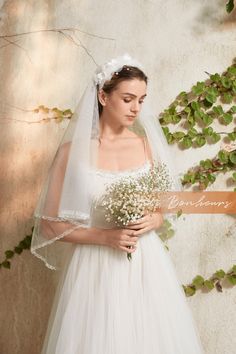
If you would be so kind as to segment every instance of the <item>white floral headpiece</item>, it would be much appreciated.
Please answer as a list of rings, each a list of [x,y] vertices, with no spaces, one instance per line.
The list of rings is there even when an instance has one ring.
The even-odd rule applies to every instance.
[[[125,55],[120,56],[109,61],[102,65],[97,68],[93,77],[94,83],[99,85],[99,89],[101,89],[106,81],[110,80],[115,72],[117,72],[121,71],[124,65],[133,66],[140,68],[141,70],[145,70],[144,69],[141,63],[134,59],[127,53],[123,54]]]

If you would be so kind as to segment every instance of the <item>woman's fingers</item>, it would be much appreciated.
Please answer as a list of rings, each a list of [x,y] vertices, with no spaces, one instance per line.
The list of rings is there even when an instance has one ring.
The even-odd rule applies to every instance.
[[[148,226],[146,227],[141,229],[137,231],[135,231],[135,234],[136,236],[141,235],[146,232],[152,229]]]
[[[134,221],[135,222],[130,222],[128,225],[128,227],[130,227],[134,226],[139,225],[147,220],[146,216],[145,216],[141,218]]]
[[[124,247],[125,246],[120,246],[120,250],[121,249],[127,252],[131,253],[135,251],[137,247],[136,246],[132,246],[132,248]]]
[[[142,223],[130,226],[127,226],[127,228],[133,230],[137,230],[144,227],[144,225],[145,227],[147,223],[145,222]]]

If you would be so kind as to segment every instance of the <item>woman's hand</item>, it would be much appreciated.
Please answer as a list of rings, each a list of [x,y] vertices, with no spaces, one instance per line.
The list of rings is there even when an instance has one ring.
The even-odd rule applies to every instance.
[[[139,236],[149,231],[154,229],[158,229],[163,223],[164,220],[162,214],[163,213],[157,212],[153,213],[149,213],[145,215],[141,218],[137,220],[134,222],[129,223],[127,227],[129,229],[134,230],[134,234],[135,236]]]
[[[136,231],[125,228],[127,229],[105,229],[103,230],[105,235],[105,245],[106,245],[113,248],[122,250],[129,253],[133,253],[136,249],[137,248],[136,244],[138,240],[138,236],[135,236],[135,232]],[[127,247],[132,245],[132,248]]]

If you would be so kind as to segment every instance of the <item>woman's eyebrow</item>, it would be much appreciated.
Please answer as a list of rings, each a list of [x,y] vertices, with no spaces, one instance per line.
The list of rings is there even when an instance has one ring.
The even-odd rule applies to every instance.
[[[127,93],[129,92],[125,93],[121,93],[124,95],[129,95],[134,97],[138,97],[137,96],[131,93]],[[148,95],[146,94],[143,95],[143,96],[140,97],[144,97]]]

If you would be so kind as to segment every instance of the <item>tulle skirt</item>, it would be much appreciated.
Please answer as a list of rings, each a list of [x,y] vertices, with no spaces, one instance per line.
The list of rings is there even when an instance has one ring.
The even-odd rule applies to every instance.
[[[183,290],[169,255],[162,242],[154,231],[150,231],[139,238],[136,251],[132,255],[132,261],[128,260],[125,252],[105,246],[79,244],[74,246],[74,251],[64,274],[59,283],[50,317],[42,351],[41,354],[199,354],[203,352],[198,332]]]

